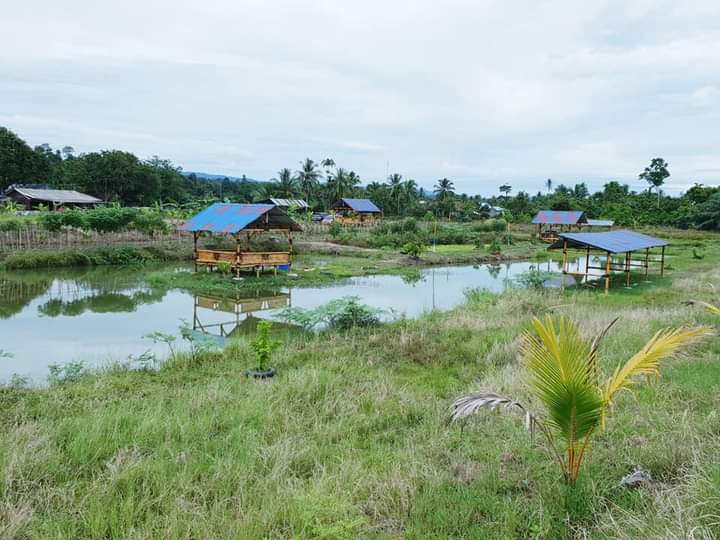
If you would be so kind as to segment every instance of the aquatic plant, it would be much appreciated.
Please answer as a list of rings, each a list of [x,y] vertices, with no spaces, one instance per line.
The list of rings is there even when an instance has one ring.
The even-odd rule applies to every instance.
[[[710,333],[706,327],[669,329],[660,330],[634,355],[622,365],[617,367],[611,376],[604,382],[600,381],[598,351],[602,340],[617,319],[612,321],[602,332],[592,339],[583,337],[575,323],[561,316],[558,327],[550,316],[546,316],[544,322],[537,318],[533,320],[534,334],[526,331],[521,350],[529,372],[529,386],[546,411],[542,417],[515,399],[493,392],[478,392],[462,396],[454,402],[451,418],[453,422],[466,419],[486,408],[522,412],[526,429],[532,434],[540,431],[567,484],[574,485],[577,481],[592,435],[605,427],[606,419],[616,397],[622,390],[630,390],[639,376],[660,377],[660,361],[676,356],[692,342]]]

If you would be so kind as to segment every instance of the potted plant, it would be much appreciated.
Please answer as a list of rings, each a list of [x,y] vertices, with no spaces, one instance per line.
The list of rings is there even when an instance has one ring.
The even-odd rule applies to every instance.
[[[275,368],[268,367],[268,362],[273,352],[278,347],[279,343],[271,338],[270,333],[272,326],[272,321],[262,320],[257,325],[255,341],[253,343],[253,348],[255,352],[257,364],[255,368],[249,369],[245,371],[245,376],[261,379],[272,378],[276,372]]]

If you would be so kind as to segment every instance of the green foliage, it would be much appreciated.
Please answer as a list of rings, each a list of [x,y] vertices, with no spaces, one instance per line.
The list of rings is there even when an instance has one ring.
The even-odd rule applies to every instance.
[[[89,375],[89,372],[83,362],[77,361],[79,362],[70,362],[62,365],[56,364],[51,364],[48,366],[49,374],[47,378],[50,385],[59,385],[77,381]]]
[[[229,275],[230,272],[232,267],[230,263],[226,261],[218,261],[217,265],[217,269],[221,274],[225,276]]]
[[[125,246],[87,249],[72,249],[51,251],[41,250],[29,250],[17,252],[5,258],[0,266],[6,269],[17,270],[62,267],[77,267],[115,265],[132,265],[156,262],[161,262],[183,260],[190,260],[192,256],[190,249],[180,250],[175,247],[158,245],[141,247]]]
[[[498,240],[497,238],[493,238],[493,239],[488,249],[490,253],[500,253],[502,250],[502,246]]]
[[[270,334],[272,327],[272,322],[267,320],[260,320],[257,325],[255,339],[252,345],[256,358],[256,369],[263,371],[267,369],[270,358],[279,345],[279,342],[273,339]]]
[[[211,352],[218,348],[218,343],[210,336],[204,333],[196,331],[184,320],[182,320],[179,329],[181,338],[188,343],[190,358],[193,363],[197,363],[201,359]]]
[[[408,255],[412,258],[418,260],[421,254],[428,250],[424,244],[416,242],[408,242],[402,247],[401,252]]]
[[[557,273],[542,270],[532,267],[530,269],[514,277],[513,282],[514,284],[523,288],[530,288],[540,290],[544,289],[545,283],[548,280],[561,275]]]
[[[139,210],[115,206],[90,210],[81,210],[73,209],[62,212],[53,212],[43,213],[40,218],[41,222],[48,231],[60,231],[64,226],[78,229],[103,233],[118,232],[132,228],[150,235],[157,233],[167,233],[169,228],[162,214],[156,211],[148,210]]]
[[[337,238],[338,238],[343,231],[343,227],[337,222],[332,222],[329,227],[328,231],[332,238],[336,239]]]
[[[339,330],[346,330],[356,327],[364,327],[377,325],[380,321],[379,317],[385,311],[359,303],[359,297],[350,296],[333,300],[314,309],[308,309],[291,307],[284,310],[278,315],[279,319],[298,325],[307,330],[322,327]]]

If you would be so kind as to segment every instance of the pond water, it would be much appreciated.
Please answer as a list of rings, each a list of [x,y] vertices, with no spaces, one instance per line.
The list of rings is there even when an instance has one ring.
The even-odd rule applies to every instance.
[[[167,348],[142,336],[157,331],[179,336],[179,326],[183,320],[198,333],[209,336],[221,343],[226,337],[253,330],[258,319],[272,318],[287,306],[313,308],[340,297],[357,296],[362,303],[391,312],[387,317],[414,317],[434,309],[445,310],[463,302],[466,288],[481,288],[496,292],[503,290],[513,278],[533,268],[550,271],[559,270],[556,262],[514,262],[492,265],[435,267],[419,270],[410,277],[387,275],[353,278],[343,283],[324,287],[294,288],[270,295],[259,291],[244,298],[229,301],[175,290],[155,289],[144,283],[144,277],[152,268],[107,268],[0,273],[0,356],[3,352],[12,354],[0,358],[0,382],[7,382],[14,373],[40,383],[46,379],[49,365],[80,361],[90,367],[112,362],[124,362],[147,351],[163,356],[167,354]]]

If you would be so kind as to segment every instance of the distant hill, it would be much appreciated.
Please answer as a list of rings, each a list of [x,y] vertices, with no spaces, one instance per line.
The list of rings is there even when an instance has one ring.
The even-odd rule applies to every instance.
[[[193,171],[183,171],[182,175],[186,176],[190,176],[191,174],[195,174],[197,178],[213,181],[221,181],[226,178],[232,181],[240,181],[244,180],[248,182],[256,183],[267,182],[264,180],[259,180],[247,177],[245,178],[227,175],[217,174],[211,174],[203,172]]]

